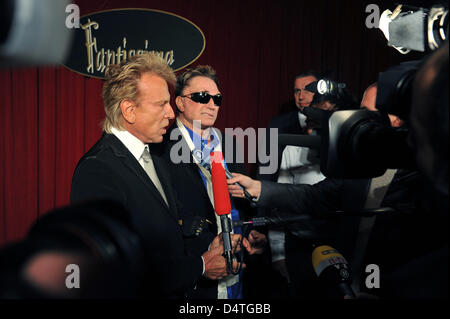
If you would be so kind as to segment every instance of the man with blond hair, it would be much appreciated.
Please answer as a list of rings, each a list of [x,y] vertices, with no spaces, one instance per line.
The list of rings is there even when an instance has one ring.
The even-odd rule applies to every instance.
[[[123,205],[129,213],[133,228],[140,237],[151,273],[146,274],[139,290],[146,290],[144,295],[166,298],[184,297],[190,289],[194,289],[197,282],[202,276],[212,279],[220,279],[227,275],[225,260],[222,255],[223,249],[218,236],[211,243],[209,249],[200,256],[187,256],[181,227],[182,223],[175,193],[170,184],[170,180],[164,160],[152,145],[162,141],[170,120],[174,118],[174,113],[170,104],[169,86],[174,86],[176,78],[173,71],[163,59],[153,54],[143,54],[131,58],[117,65],[112,65],[108,67],[102,93],[105,107],[104,133],[100,140],[81,158],[74,172],[71,191],[71,202],[99,199],[108,199],[116,201]],[[234,242],[238,241],[238,235],[234,235]]]

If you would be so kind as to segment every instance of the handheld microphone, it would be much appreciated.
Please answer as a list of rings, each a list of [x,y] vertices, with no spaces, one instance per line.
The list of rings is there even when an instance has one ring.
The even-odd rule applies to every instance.
[[[211,165],[208,164],[203,158],[203,152],[197,149],[193,151],[192,152],[193,157],[197,160],[199,164],[207,170],[211,172]],[[239,183],[235,183],[235,185],[237,185],[243,190],[245,198],[250,201],[251,206],[254,207],[256,206],[255,201],[254,203],[255,199],[251,194],[247,192],[243,186]],[[225,167],[224,168],[226,176],[228,179],[233,177],[232,173]],[[211,152],[211,154],[213,153],[215,152]],[[216,152],[214,153],[218,153],[220,152]]]
[[[327,281],[337,284],[339,289],[344,296],[348,296],[354,299],[356,297],[350,285],[351,281],[351,277],[348,264],[346,260],[338,251],[331,247],[323,245],[325,246],[319,246],[315,248],[312,254],[312,263],[315,271],[318,277]]]
[[[226,259],[229,272],[233,274],[233,263],[231,237],[230,234],[232,230],[231,220],[228,216],[231,212],[231,205],[225,171],[222,165],[222,152],[211,152],[211,171],[213,191],[214,201],[214,207],[216,214],[220,216],[222,232],[222,236],[224,245],[224,255]]]

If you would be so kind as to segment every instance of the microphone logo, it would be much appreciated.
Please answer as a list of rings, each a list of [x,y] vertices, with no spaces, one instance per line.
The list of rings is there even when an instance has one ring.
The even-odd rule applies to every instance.
[[[341,278],[344,280],[350,279],[350,274],[348,270],[346,269],[348,268],[341,268],[340,271]]]
[[[320,276],[327,268],[332,267],[337,269],[344,280],[350,277],[350,272],[346,269],[348,268],[348,264],[345,258],[335,249],[329,246],[320,246],[315,248],[312,254],[312,260],[313,266],[317,276]]]
[[[355,295],[350,286],[351,280],[351,276],[348,264],[345,258],[335,249],[329,246],[320,246],[315,248],[312,254],[312,261],[314,269],[318,277],[323,280],[332,283],[338,287],[341,294],[345,297],[355,298]]]

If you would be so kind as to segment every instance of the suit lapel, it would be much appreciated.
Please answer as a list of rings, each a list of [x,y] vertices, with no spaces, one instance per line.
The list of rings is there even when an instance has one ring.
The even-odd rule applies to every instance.
[[[175,204],[176,202],[176,198],[171,185],[170,184],[170,177],[168,174],[168,170],[167,166],[164,162],[164,158],[155,152],[151,152],[154,165],[163,188],[166,196],[167,201],[169,204],[169,210],[173,216],[178,219],[178,215],[177,208]],[[161,200],[163,200],[160,195]],[[165,206],[165,201],[164,204]]]
[[[168,207],[161,195],[145,171],[136,159],[123,144],[117,137],[111,134],[107,134],[106,136],[109,145],[112,149],[116,157],[120,158],[120,159],[124,166],[128,168],[133,174],[137,176],[142,183],[147,187],[152,195],[165,207],[173,214],[172,210]],[[158,169],[155,163],[155,168],[157,172],[159,178],[161,179],[160,175],[163,170]],[[166,183],[163,185],[166,196],[168,192],[165,190],[169,188]],[[172,198],[167,197],[167,200],[170,204]],[[175,214],[176,216],[176,209]]]
[[[186,172],[191,176],[190,180],[194,181],[194,185],[204,198],[209,204],[212,210],[213,208],[211,202],[206,189],[205,186],[203,179],[200,173],[200,170],[198,166],[195,162],[193,157],[191,153],[190,155],[190,163],[192,164],[187,164],[188,168],[187,166]],[[184,139],[183,137],[183,142],[186,146],[188,150],[190,148],[189,147]]]
[[[193,187],[194,187],[201,193],[204,198],[209,204],[212,210],[214,208],[213,207],[211,203],[203,180],[200,174],[200,172],[198,167],[194,162],[193,164],[189,164],[186,170],[187,174],[191,175],[190,176],[190,180],[194,181],[194,183]],[[193,162],[193,159],[191,155],[191,159]]]
[[[186,180],[193,184],[192,186],[200,193],[201,193],[204,198],[204,200],[208,202],[212,210],[213,208],[211,203],[206,189],[202,178],[200,174],[199,169],[195,162],[191,153],[189,153],[189,157],[190,163],[183,163],[175,164],[186,173]],[[167,142],[169,146],[165,151],[170,153],[171,148],[177,143],[183,143],[183,149],[189,150],[189,146],[181,134],[177,134],[178,138],[177,140],[171,140]],[[166,138],[170,136],[173,130],[178,129],[176,123],[173,123],[166,135]]]

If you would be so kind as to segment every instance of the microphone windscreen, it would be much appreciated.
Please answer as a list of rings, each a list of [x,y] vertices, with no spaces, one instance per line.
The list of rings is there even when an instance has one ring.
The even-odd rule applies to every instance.
[[[312,260],[313,266],[317,276],[320,276],[322,272],[326,269],[331,266],[342,264],[347,265],[346,259],[335,249],[330,246],[323,245],[315,248],[312,254]]]
[[[222,164],[222,152],[211,152],[211,171],[213,191],[214,201],[214,208],[218,216],[219,215],[223,215],[231,213],[231,205],[228,188],[225,172],[225,170]]]

